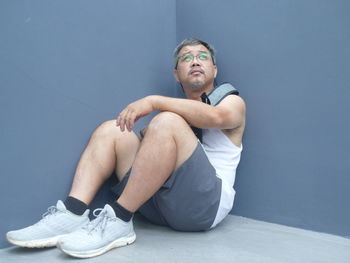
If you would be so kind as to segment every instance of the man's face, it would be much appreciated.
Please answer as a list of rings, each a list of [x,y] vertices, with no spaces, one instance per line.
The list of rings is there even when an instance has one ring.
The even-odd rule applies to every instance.
[[[202,45],[195,45],[193,46],[184,46],[180,51],[178,57],[179,57],[177,67],[174,71],[174,76],[177,82],[181,83],[184,89],[196,90],[200,89],[209,85],[213,85],[213,83],[217,73],[217,67],[214,65],[208,49]]]

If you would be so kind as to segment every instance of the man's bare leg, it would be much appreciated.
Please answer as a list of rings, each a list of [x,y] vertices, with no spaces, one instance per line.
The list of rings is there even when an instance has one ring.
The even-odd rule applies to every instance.
[[[117,201],[120,205],[131,212],[134,212],[158,190],[175,170],[180,166],[191,156],[197,145],[198,141],[187,123],[183,118],[176,114],[168,112],[164,112],[157,115],[151,122],[148,127],[144,138],[134,161],[130,177],[126,186],[123,192]]]
[[[118,127],[116,127],[115,120],[111,120],[103,123],[95,130],[85,150],[82,155],[77,167],[72,186],[69,195],[83,202],[88,205],[93,199],[96,193],[101,186],[111,175],[116,170],[119,180],[129,170],[133,163],[140,144],[140,140],[135,133],[126,131],[122,133]]]
[[[139,148],[135,149],[137,152],[135,160],[132,165],[132,171],[125,188],[117,202],[110,205],[106,205],[95,220],[90,223],[90,228],[85,228],[80,231],[74,232],[59,240],[59,248],[65,253],[75,257],[81,257],[83,258],[96,256],[104,253],[113,248],[127,245],[132,243],[136,240],[136,235],[133,228],[132,214],[161,187],[173,171],[187,160],[191,156],[197,145],[197,139],[184,119],[176,114],[168,112],[162,112],[155,117],[149,125]],[[119,157],[117,152],[117,162]],[[90,234],[93,229],[94,234]],[[111,170],[113,165],[109,166]],[[100,169],[105,167],[101,165]]]

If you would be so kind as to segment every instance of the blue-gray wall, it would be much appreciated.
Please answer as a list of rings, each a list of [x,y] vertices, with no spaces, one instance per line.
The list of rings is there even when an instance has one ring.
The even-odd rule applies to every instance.
[[[171,75],[172,66],[171,53],[177,41],[189,36],[201,37],[213,43],[218,51],[219,81],[230,81],[238,88],[247,103],[248,117],[242,161],[238,171],[236,186],[237,194],[233,214],[350,237],[349,189],[350,185],[349,169],[350,127],[348,114],[350,110],[350,48],[350,3],[345,0],[219,0],[194,0],[68,1],[39,0],[29,1],[7,0],[0,2],[0,169],[1,176],[0,193],[1,210],[0,231],[0,248],[7,245],[4,239],[5,232],[37,221],[46,208],[67,195],[77,161],[92,131],[101,121],[114,118],[125,105],[135,99],[152,93],[175,95],[174,82]],[[98,202],[110,197],[106,186],[93,206],[99,206]]]
[[[98,124],[105,120],[114,118],[124,106],[136,99],[149,94],[173,95],[175,86],[172,75],[172,51],[176,42],[175,11],[175,1],[154,0],[108,1],[65,0],[57,1],[52,0],[26,1],[7,0],[0,2],[0,165],[1,182],[0,187],[1,210],[0,229],[0,247],[7,245],[4,238],[5,232],[11,229],[25,226],[38,220],[47,207],[56,203],[57,199],[64,198],[69,189],[75,167],[91,133]]]
[[[224,1],[200,0],[177,0],[177,36],[178,40],[188,36],[197,36],[215,43],[218,52],[219,80],[232,82],[240,91],[247,104],[247,127],[244,143],[244,151],[236,182],[237,196],[233,214],[350,237],[350,165],[350,65],[350,2],[346,0],[228,0]]]

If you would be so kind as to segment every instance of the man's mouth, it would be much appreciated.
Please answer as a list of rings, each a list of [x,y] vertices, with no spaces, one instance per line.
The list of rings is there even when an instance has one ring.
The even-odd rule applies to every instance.
[[[195,75],[204,74],[204,71],[201,69],[197,69],[199,68],[190,70],[189,75]]]

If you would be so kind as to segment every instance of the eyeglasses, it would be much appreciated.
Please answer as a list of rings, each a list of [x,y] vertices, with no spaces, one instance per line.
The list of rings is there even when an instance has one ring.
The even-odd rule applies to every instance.
[[[188,54],[184,54],[183,56],[178,57],[178,61],[183,62],[189,63],[190,62],[194,60],[195,57],[198,60],[202,61],[206,61],[210,59],[211,55],[207,53],[201,53],[197,55],[196,56]]]

